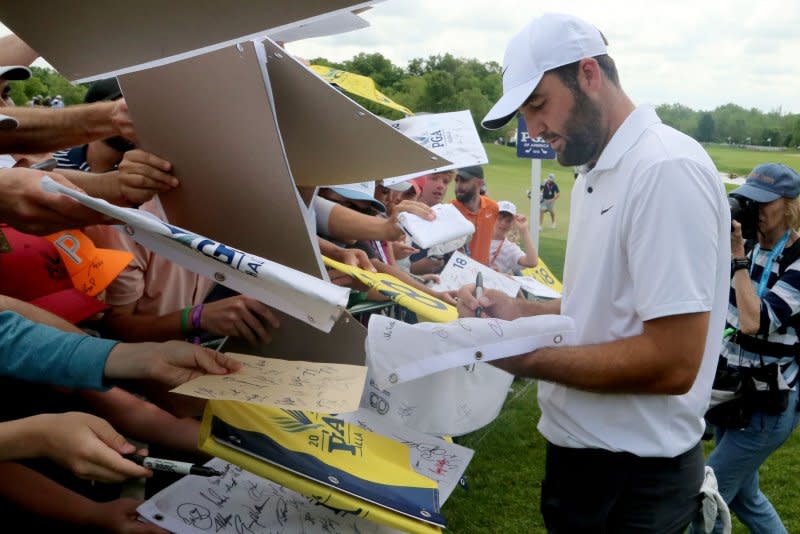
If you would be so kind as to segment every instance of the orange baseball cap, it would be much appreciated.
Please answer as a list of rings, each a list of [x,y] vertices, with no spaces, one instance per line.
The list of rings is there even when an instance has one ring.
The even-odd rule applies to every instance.
[[[105,303],[76,289],[59,254],[53,244],[43,237],[25,234],[3,224],[0,228],[8,244],[9,251],[0,253],[0,294],[28,302],[46,310],[72,323],[77,323],[94,316],[108,307]]]
[[[133,256],[130,252],[96,247],[90,238],[79,230],[65,230],[45,237],[56,247],[67,270],[75,288],[90,296],[96,296],[106,288],[132,260]]]

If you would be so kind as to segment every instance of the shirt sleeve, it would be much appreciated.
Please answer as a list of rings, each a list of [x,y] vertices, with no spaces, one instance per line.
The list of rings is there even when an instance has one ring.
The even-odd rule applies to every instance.
[[[509,252],[510,260],[512,268],[517,267],[521,267],[519,264],[519,260],[525,256],[525,253],[517,243],[509,242],[510,248]]]
[[[666,316],[710,311],[713,303],[719,254],[727,248],[719,241],[730,237],[718,234],[725,207],[719,202],[718,177],[710,175],[700,164],[689,159],[675,159],[657,162],[637,177],[626,204],[624,248],[631,279],[634,283],[634,295],[636,309],[643,321]]]
[[[317,196],[313,200],[312,205],[316,220],[317,233],[323,235],[329,235],[329,221],[331,213],[336,204],[330,200]]]
[[[505,239],[500,246],[502,247],[496,259],[495,266],[500,272],[506,273],[514,271],[516,268],[521,267],[518,262],[525,254],[517,244]]]
[[[118,342],[75,333],[64,332],[53,327],[33,322],[13,312],[0,312],[0,374],[27,381],[45,383],[63,387],[102,390],[109,389],[103,380],[104,367],[109,354]]]

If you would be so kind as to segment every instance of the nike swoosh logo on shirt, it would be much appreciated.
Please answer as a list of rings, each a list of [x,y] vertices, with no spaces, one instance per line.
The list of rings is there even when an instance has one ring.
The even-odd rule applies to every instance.
[[[607,212],[613,208],[613,205],[601,210],[601,215],[605,214]]]

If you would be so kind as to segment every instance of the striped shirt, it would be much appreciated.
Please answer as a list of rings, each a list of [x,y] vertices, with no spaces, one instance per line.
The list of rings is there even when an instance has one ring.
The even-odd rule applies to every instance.
[[[73,169],[85,172],[91,172],[91,168],[87,162],[87,156],[88,144],[55,152],[53,156],[57,163],[57,168],[68,169]]]
[[[772,343],[782,344],[791,347],[798,343],[798,332],[793,318],[800,310],[800,257],[785,269],[785,273],[779,278],[780,262],[773,261],[767,284],[768,290],[761,300],[759,332],[756,337]],[[731,340],[723,342],[722,353],[730,366],[755,367],[776,363],[786,367],[783,374],[787,383],[792,384],[798,375],[799,366],[795,357],[791,355],[783,356],[775,356],[761,355],[747,351]],[[751,280],[756,291],[771,251],[760,249],[757,256],[753,258],[750,273]],[[726,323],[726,327],[739,328],[739,318],[733,279],[732,279]]]

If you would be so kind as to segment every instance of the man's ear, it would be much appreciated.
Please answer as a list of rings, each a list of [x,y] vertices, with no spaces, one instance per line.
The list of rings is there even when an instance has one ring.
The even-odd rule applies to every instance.
[[[596,94],[601,88],[604,82],[602,75],[602,71],[596,59],[592,58],[583,58],[579,63],[577,79],[580,87],[586,94]]]

